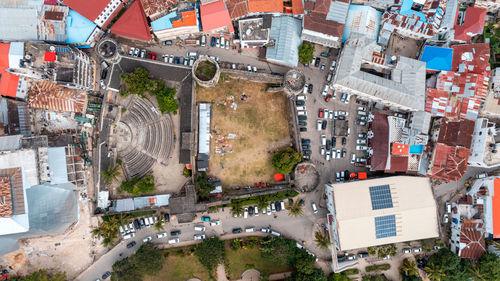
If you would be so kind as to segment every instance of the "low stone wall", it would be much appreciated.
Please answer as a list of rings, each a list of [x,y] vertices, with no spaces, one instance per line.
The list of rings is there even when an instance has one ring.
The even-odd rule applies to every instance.
[[[221,69],[221,72],[230,76],[234,78],[244,79],[252,82],[265,83],[282,83],[283,81],[283,76],[279,75],[272,74],[266,73],[252,72],[240,70],[230,69]]]

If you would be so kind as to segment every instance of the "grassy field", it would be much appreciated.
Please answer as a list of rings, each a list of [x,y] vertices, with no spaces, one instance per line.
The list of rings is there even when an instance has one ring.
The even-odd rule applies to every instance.
[[[208,280],[209,276],[208,272],[205,267],[200,264],[197,257],[193,255],[178,256],[175,252],[171,252],[167,258],[165,263],[161,271],[157,275],[153,276],[145,276],[142,281],[162,281],[166,280],[171,281],[185,281],[191,278],[195,277],[201,280]]]
[[[235,185],[243,186],[262,181],[272,181],[274,171],[271,164],[271,152],[290,145],[289,113],[286,95],[282,93],[268,93],[264,92],[266,85],[264,84],[232,79],[225,81],[221,78],[217,88],[197,88],[196,96],[198,102],[211,102],[213,114],[211,125],[212,134],[211,149],[211,159],[209,165],[209,173],[221,179],[224,186]],[[232,153],[218,154],[214,153],[216,147],[223,152],[222,144],[229,145],[225,151],[232,150]],[[227,136],[235,133],[236,139],[227,139],[222,143],[216,143],[216,140]],[[233,101],[237,105],[237,109],[232,108]],[[246,99],[242,101],[241,96],[246,94]]]
[[[251,249],[243,249],[233,250],[228,247],[226,249],[226,271],[229,275],[231,280],[236,280],[240,278],[242,273],[249,268],[247,265],[252,265],[251,267],[261,272],[262,275],[267,276],[270,274],[290,271],[291,269],[285,265],[273,263],[263,261],[258,247]]]

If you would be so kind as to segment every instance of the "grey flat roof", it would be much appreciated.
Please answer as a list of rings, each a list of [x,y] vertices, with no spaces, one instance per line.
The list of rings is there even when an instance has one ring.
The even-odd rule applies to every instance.
[[[38,17],[39,13],[36,9],[32,8],[10,8],[0,7],[0,38],[4,40],[8,40],[13,41],[15,40],[26,41],[38,40],[38,34],[37,29]]]

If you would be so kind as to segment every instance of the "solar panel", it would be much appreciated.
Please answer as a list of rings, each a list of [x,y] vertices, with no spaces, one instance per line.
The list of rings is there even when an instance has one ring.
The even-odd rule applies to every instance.
[[[389,237],[396,236],[396,228],[395,215],[389,215],[387,216],[375,217],[376,238],[378,239],[383,238]]]
[[[379,186],[373,186],[369,187],[372,205],[372,209],[375,210],[383,209],[388,208],[392,208],[393,206],[392,198],[389,185],[383,185]]]

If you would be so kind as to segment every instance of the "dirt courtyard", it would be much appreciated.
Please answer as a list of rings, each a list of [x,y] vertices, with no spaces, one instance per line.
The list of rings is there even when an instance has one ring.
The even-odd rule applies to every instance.
[[[403,56],[415,59],[417,59],[424,42],[423,40],[418,40],[402,36],[394,32],[390,37],[386,52],[390,56]]]
[[[274,170],[271,164],[271,151],[291,145],[290,135],[288,102],[285,94],[281,92],[277,93],[271,93],[265,92],[266,84],[249,82],[244,80],[230,79],[223,81],[222,76],[216,88],[204,88],[198,87],[196,92],[197,102],[212,102],[211,137],[211,143],[208,175],[216,176],[221,180],[224,188],[232,185],[241,186],[251,185],[258,182],[272,182]]]

